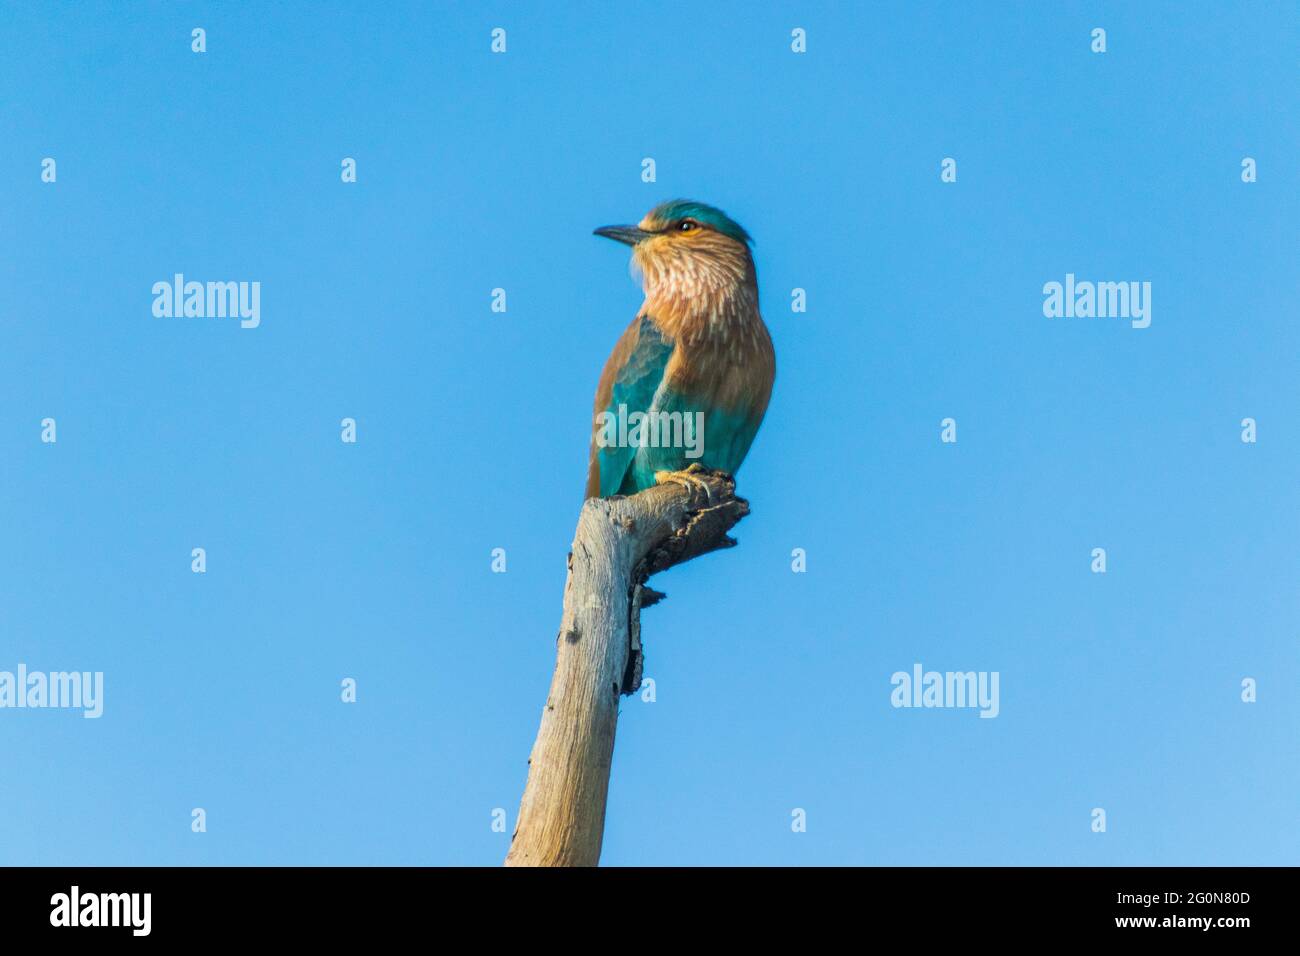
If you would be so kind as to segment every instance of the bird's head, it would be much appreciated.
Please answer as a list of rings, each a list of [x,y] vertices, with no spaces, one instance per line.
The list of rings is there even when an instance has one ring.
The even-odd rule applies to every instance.
[[[596,229],[593,233],[630,245],[633,250],[633,264],[642,275],[647,294],[670,287],[684,295],[721,291],[727,284],[754,283],[754,269],[749,247],[751,239],[745,229],[719,209],[699,202],[684,200],[672,200],[655,207],[636,226],[607,226]]]

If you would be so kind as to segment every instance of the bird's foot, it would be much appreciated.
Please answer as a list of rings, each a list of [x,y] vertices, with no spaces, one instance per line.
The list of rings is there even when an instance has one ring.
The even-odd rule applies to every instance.
[[[702,496],[706,502],[712,502],[712,494],[711,485],[700,476],[713,475],[713,471],[704,467],[697,463],[692,463],[686,469],[675,471],[656,471],[654,477],[657,485],[672,483],[680,485],[689,491]]]

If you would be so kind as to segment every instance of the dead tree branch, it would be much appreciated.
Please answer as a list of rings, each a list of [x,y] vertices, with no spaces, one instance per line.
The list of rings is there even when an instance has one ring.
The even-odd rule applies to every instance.
[[[554,675],[529,763],[530,767],[514,836],[505,862],[507,866],[595,866],[599,859],[620,695],[634,693],[640,687],[642,658],[640,611],[664,596],[644,586],[651,575],[706,553],[736,544],[726,533],[748,513],[748,502],[735,496],[731,476],[691,466],[688,481],[662,484],[629,497],[587,500],[582,507],[570,555]]]

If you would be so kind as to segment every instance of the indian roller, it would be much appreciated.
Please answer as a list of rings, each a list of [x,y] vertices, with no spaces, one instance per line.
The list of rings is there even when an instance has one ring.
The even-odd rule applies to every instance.
[[[673,200],[655,207],[635,226],[602,226],[593,233],[632,246],[632,263],[642,282],[645,301],[607,359],[597,387],[586,497],[631,495],[665,480],[691,484],[687,471],[693,464],[734,474],[746,456],[767,409],[775,375],[775,356],[771,338],[760,314],[755,270],[748,232],[719,209],[695,201]]]

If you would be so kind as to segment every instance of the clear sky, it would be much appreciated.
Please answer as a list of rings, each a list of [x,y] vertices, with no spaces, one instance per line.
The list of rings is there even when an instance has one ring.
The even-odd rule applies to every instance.
[[[1292,4],[683,4],[4,4],[0,9],[0,671],[103,671],[104,713],[0,708],[0,864],[498,864],[505,854],[552,669],[567,551],[584,487],[592,392],[603,360],[640,303],[623,248],[590,233],[679,195],[718,204],[753,233],[762,302],[779,358],[775,397],[738,482],[754,511],[736,530],[741,545],[656,578],[670,598],[643,618],[655,702],[623,701],[602,861],[609,864],[1292,864],[1300,862],[1300,325],[1297,321],[1296,14]],[[152,286],[179,273],[200,281],[260,281],[260,321],[154,317]],[[913,669],[998,673],[1000,712],[891,707],[891,675]],[[1044,283],[1086,280],[1151,282],[1151,322],[1043,316]],[[342,418],[357,420],[356,444],[340,441]],[[506,53],[490,52],[492,28],[506,29]],[[491,572],[492,549],[506,549],[507,573]],[[191,52],[192,28],[206,29],[206,53]],[[341,182],[343,158],[356,159],[357,183]]]

